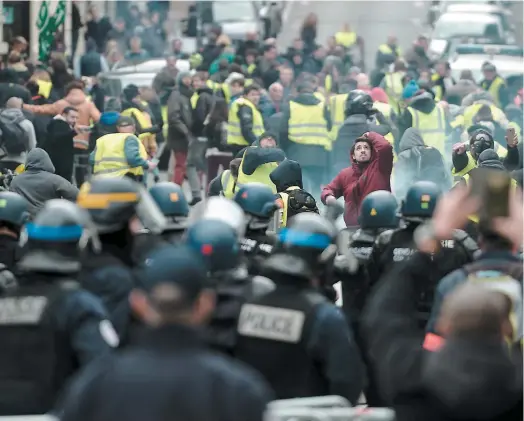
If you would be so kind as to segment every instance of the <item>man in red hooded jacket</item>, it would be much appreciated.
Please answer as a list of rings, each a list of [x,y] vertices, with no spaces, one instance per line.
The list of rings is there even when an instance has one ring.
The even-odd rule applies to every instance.
[[[370,193],[379,190],[391,191],[390,180],[393,164],[393,149],[391,144],[382,136],[374,132],[369,132],[357,138],[350,152],[351,166],[342,170],[322,191],[321,200],[326,205],[334,202],[343,195],[345,203],[345,210],[344,219],[347,226],[353,226],[358,225],[358,216],[362,200]]]

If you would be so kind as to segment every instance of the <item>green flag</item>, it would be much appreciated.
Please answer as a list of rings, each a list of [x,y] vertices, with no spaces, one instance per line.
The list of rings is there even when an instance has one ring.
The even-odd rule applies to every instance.
[[[38,18],[38,20],[36,24],[38,29],[41,30],[44,26],[48,18],[49,11],[48,2],[44,0],[41,4],[39,11]]]
[[[54,33],[63,23],[64,23],[66,14],[66,1],[64,0],[60,0],[55,11],[53,18],[53,26],[52,28]]]

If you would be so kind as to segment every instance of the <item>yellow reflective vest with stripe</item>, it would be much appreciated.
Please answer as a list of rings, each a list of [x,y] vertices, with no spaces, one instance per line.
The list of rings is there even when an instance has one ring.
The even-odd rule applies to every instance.
[[[401,57],[401,50],[398,46],[393,49],[390,45],[386,44],[383,44],[379,46],[378,51],[383,54],[392,55],[396,55],[397,57]]]
[[[337,45],[340,45],[346,48],[349,48],[354,45],[357,41],[357,34],[354,32],[344,32],[340,31],[335,34],[335,40]]]
[[[445,158],[446,154],[445,148],[446,142],[446,118],[444,109],[437,103],[432,112],[428,114],[419,111],[411,107],[407,108],[412,117],[412,127],[419,130],[426,146],[430,146],[436,148]]]
[[[384,89],[388,97],[388,101],[391,106],[398,112],[403,90],[402,77],[403,79],[404,73],[402,72],[394,72],[392,73],[387,73],[384,78]]]
[[[125,154],[125,142],[127,138],[134,135],[127,133],[115,133],[105,135],[96,140],[96,148],[93,173],[97,176],[104,177],[123,177],[128,173],[138,176],[145,174],[143,167],[130,167]],[[137,139],[139,146],[139,151],[140,155],[144,160],[147,159],[147,153],[141,141]]]
[[[279,228],[282,228],[287,226],[288,203],[289,203],[289,194],[285,192],[281,192],[277,195],[279,195],[281,200],[279,212]],[[289,187],[286,191],[298,190],[301,189],[297,186],[293,187]]]
[[[473,125],[473,121],[475,117],[480,109],[485,104],[479,103],[475,103],[466,108],[463,113],[463,118],[464,118],[463,122],[465,129]],[[492,104],[491,103],[490,108],[494,121],[500,124],[508,120],[507,119],[503,111],[499,108]]]
[[[327,151],[331,150],[331,143],[327,128],[327,124],[324,115],[324,103],[321,102],[316,105],[303,105],[291,100],[289,104],[290,106],[290,116],[288,124],[288,139],[293,142],[298,144],[320,146],[324,147]]]
[[[236,181],[234,177],[229,169],[223,171],[221,175],[222,191],[223,196],[229,199],[233,199],[234,195],[236,191]]]
[[[249,146],[249,142],[243,137],[241,130],[240,120],[238,116],[238,111],[241,106],[246,106],[251,107],[253,119],[253,133],[257,138],[264,133],[264,125],[263,118],[261,114],[253,103],[244,97],[241,97],[234,101],[230,108],[229,112],[227,128],[227,144],[230,145]]]
[[[478,215],[474,214],[475,215],[470,215],[468,218],[473,222],[478,224],[479,223],[479,219]],[[467,174],[465,174],[462,178],[466,183],[468,185],[470,181],[471,178],[469,173]],[[512,190],[516,190],[518,186],[518,183],[513,179],[511,179],[511,186]]]
[[[239,170],[238,177],[236,181],[236,188],[239,188],[248,183],[253,183],[255,182],[264,184],[270,187],[276,195],[276,187],[270,178],[271,172],[279,166],[279,162],[271,162],[260,165],[253,173],[249,175],[244,173],[243,170],[244,159],[249,148],[256,148],[256,146],[252,146],[247,148],[242,157],[242,160],[239,166]]]
[[[452,170],[452,174],[454,178],[454,184],[456,184],[461,181],[462,178],[466,175],[473,169],[477,167],[477,165],[474,159],[469,151],[467,152],[466,152],[468,160],[468,162],[466,166],[460,171],[456,171],[455,167]]]
[[[500,88],[506,84],[505,80],[501,76],[497,76],[489,85],[489,82],[485,80],[481,82],[481,87],[489,93],[492,97],[497,107],[501,107]]]
[[[193,110],[196,108],[198,102],[199,96],[200,95],[196,92],[194,92],[190,99],[191,106]]]
[[[330,98],[330,111],[332,124],[332,128],[330,132],[330,136],[332,141],[336,140],[339,130],[343,123],[345,119],[344,108],[345,110],[345,104],[348,94],[338,94]]]
[[[36,82],[39,88],[38,94],[47,99],[49,98],[53,86],[52,82],[50,82],[42,80],[37,80]]]
[[[136,108],[129,108],[121,112],[121,116],[126,116],[134,118],[138,123],[142,130],[150,128],[153,126],[151,118],[148,113],[140,110]],[[156,135],[152,133],[146,132],[145,133],[141,133],[138,137],[142,143],[156,142]]]

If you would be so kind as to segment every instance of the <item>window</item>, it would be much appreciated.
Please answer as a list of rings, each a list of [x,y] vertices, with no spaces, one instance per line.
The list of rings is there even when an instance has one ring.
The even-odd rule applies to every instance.
[[[236,22],[252,22],[256,20],[255,10],[251,1],[213,1],[213,13],[214,21],[219,23]]]

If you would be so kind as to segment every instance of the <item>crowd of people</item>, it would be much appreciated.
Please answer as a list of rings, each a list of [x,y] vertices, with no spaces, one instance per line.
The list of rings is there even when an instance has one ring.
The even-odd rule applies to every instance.
[[[317,43],[316,16],[309,15],[290,49],[280,53],[275,39],[260,40],[255,32],[236,44],[212,25],[206,45],[190,56],[183,56],[180,39],[167,48],[166,65],[149,86],[125,85],[118,96],[110,96],[99,74],[110,69],[115,55],[138,61],[164,54],[167,39],[157,11],[143,16],[134,5],[129,11],[134,20],[117,20],[113,25],[92,7],[85,52],[68,62],[57,53],[37,66],[26,60],[27,41],[15,38],[6,66],[0,72],[0,170],[5,191],[0,191],[0,335],[2,339],[0,415],[54,414],[63,420],[141,419],[264,419],[273,400],[336,395],[352,406],[367,405],[370,417],[376,407],[393,409],[397,421],[522,420],[522,234],[522,95],[497,74],[494,62],[482,65],[484,80],[478,84],[467,71],[455,82],[447,62],[432,63],[427,56],[427,38],[420,36],[405,54],[391,35],[376,53],[376,67],[366,74],[361,58],[363,40],[346,24],[323,45]],[[176,61],[188,58],[191,70],[180,70]],[[336,228],[342,215],[347,229]]]

